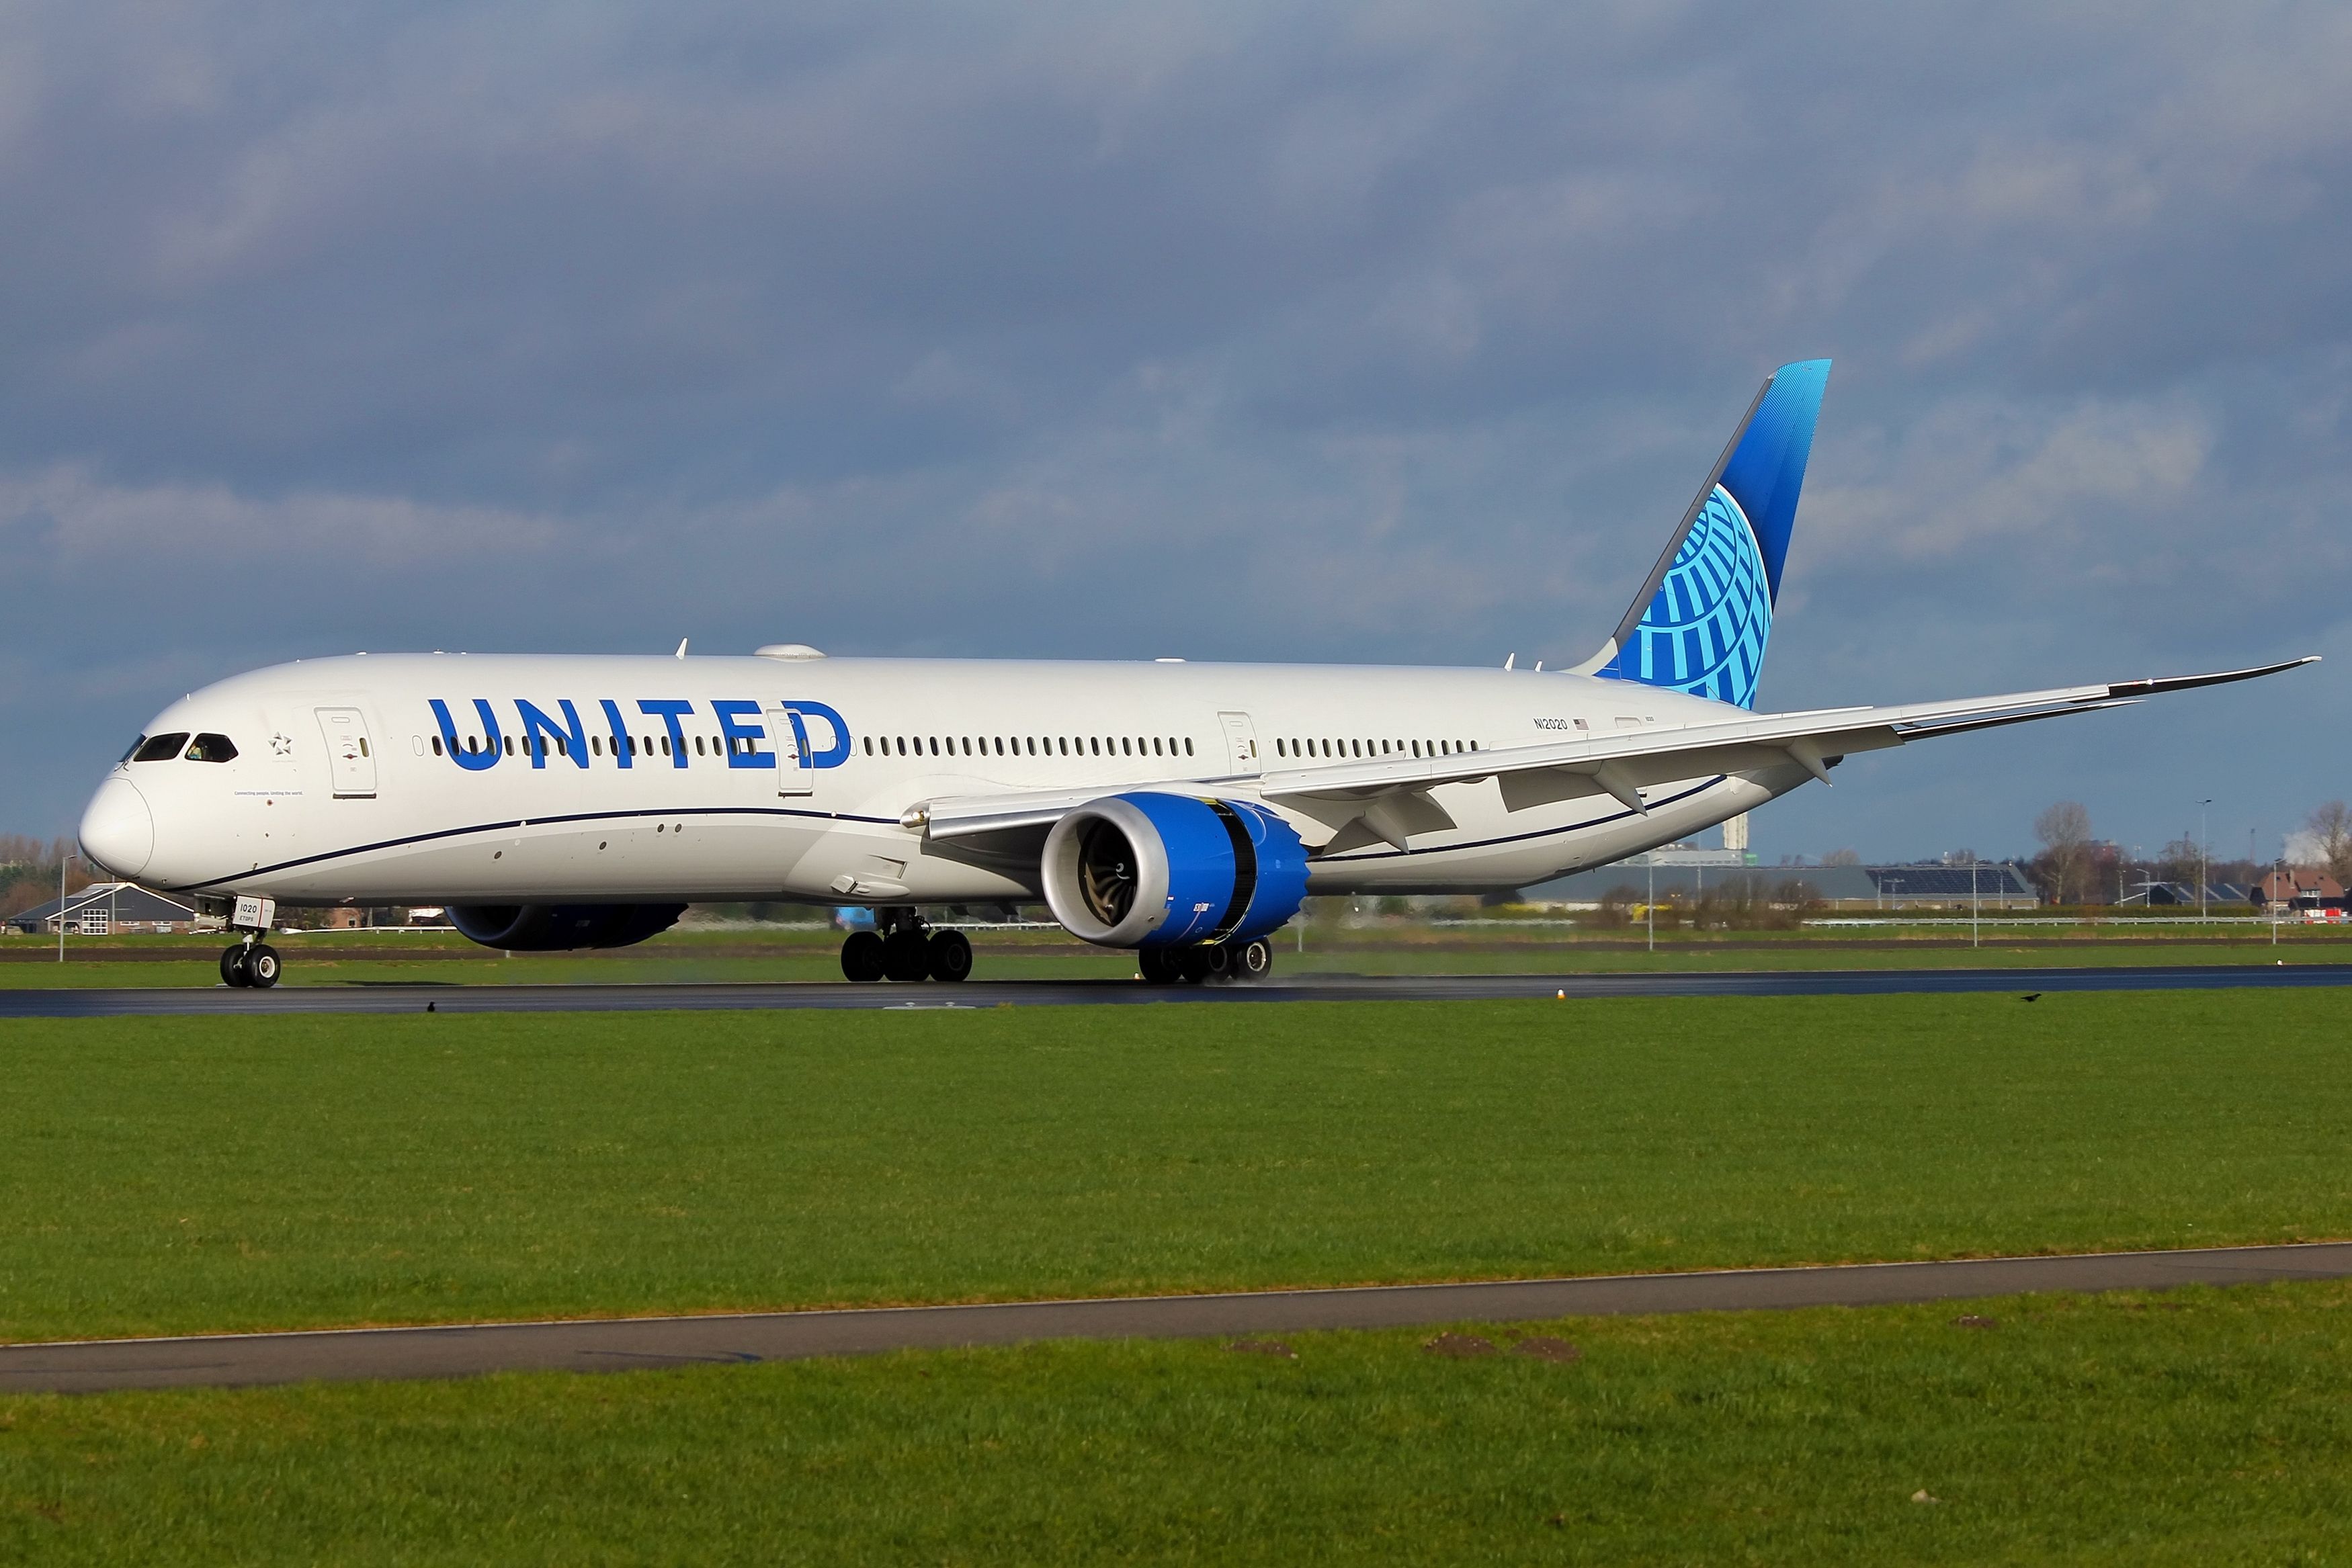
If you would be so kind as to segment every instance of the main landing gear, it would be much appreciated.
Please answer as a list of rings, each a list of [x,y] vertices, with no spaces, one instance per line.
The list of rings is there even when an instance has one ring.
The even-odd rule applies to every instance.
[[[1272,946],[1264,937],[1241,943],[1179,948],[1142,948],[1138,953],[1139,968],[1146,983],[1157,985],[1255,980],[1269,975],[1272,966]]]
[[[974,960],[970,941],[961,931],[932,928],[911,909],[878,909],[877,930],[854,932],[844,942],[840,959],[845,977],[853,982],[934,980],[959,983],[970,976]]]

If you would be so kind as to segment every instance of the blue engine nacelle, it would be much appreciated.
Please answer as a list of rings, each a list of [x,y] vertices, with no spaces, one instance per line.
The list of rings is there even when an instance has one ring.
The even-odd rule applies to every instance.
[[[1139,790],[1094,800],[1062,816],[1046,838],[1042,865],[1044,891],[1055,919],[1083,941],[1118,948],[1161,947],[1251,940],[1280,927],[1297,911],[1307,888],[1307,852],[1297,834],[1278,816],[1259,804]]]
[[[480,945],[507,951],[551,951],[625,946],[642,941],[670,928],[686,909],[683,904],[631,905],[451,905],[447,911],[452,924],[464,936]]]

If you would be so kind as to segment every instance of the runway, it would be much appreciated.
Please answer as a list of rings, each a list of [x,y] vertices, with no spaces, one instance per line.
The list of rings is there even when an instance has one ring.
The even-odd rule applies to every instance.
[[[1120,980],[998,981],[911,985],[797,982],[536,985],[366,984],[243,990],[226,988],[0,989],[0,1019],[330,1013],[623,1012],[670,1010],[945,1009],[1034,1006],[1366,1001],[1444,1001],[1555,998],[1820,996],[2301,988],[2352,986],[2352,965],[2311,964],[2007,968],[1631,972],[1580,975],[1318,977],[1251,984],[1157,987]]]
[[[124,1389],[467,1376],[504,1371],[615,1371],[1021,1343],[1036,1340],[1213,1337],[1644,1313],[1898,1304],[2044,1291],[2086,1291],[2352,1277],[2352,1242],[2302,1245],[1163,1297],[80,1342],[0,1346],[0,1393],[86,1393]]]

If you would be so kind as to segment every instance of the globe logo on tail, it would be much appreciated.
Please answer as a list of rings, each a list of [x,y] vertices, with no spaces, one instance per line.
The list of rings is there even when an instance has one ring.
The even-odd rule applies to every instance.
[[[1752,708],[1771,619],[1771,599],[1765,568],[1753,530],[1735,498],[1717,484],[1687,532],[1642,621],[1606,673]]]

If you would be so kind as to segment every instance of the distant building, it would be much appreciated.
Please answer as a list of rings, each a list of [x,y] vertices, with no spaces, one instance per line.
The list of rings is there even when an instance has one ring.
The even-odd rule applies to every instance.
[[[218,920],[201,918],[194,908],[128,883],[90,883],[61,902],[55,899],[10,917],[9,924],[26,934],[58,935],[61,918],[67,935],[105,936],[129,932],[175,934],[218,927]]]
[[[1769,903],[1809,898],[1836,911],[2034,907],[2040,898],[2011,864],[1982,862],[1976,865],[1797,866],[1767,867],[1738,864],[1727,852],[1705,851],[1681,852],[1661,852],[1531,886],[1520,894],[1524,902],[1573,908],[1596,908],[1614,892],[1628,890],[1638,902],[1654,889],[1660,902],[1691,903],[1703,896],[1745,895]]]
[[[2217,882],[2205,883],[2201,895],[2196,882],[2145,883],[2146,904],[2157,907],[2215,907],[2226,904],[2245,905],[2257,902],[2256,890],[2245,884]]]
[[[2318,871],[2286,868],[2271,871],[2256,886],[2252,896],[2259,902],[2289,909],[2342,909],[2346,904],[2345,888],[2336,880]]]

